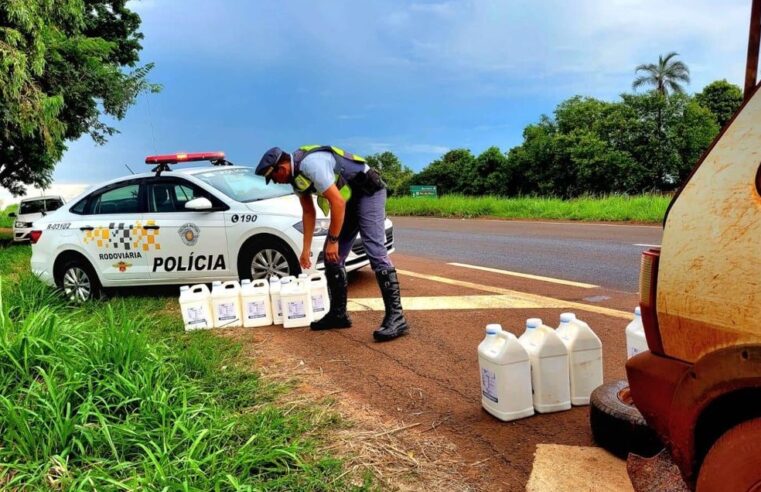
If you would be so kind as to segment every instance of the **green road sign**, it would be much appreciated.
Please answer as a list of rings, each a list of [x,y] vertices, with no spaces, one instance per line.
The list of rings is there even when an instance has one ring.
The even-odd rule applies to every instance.
[[[437,197],[437,187],[428,185],[410,185],[410,192],[413,197]]]

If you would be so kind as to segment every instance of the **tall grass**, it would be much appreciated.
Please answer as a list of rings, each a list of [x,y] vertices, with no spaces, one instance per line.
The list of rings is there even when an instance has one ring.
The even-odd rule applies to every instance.
[[[564,200],[557,198],[508,198],[492,196],[477,197],[457,195],[446,195],[439,198],[418,197],[414,198],[409,196],[393,197],[388,200],[387,210],[389,215],[404,216],[427,216],[450,217],[490,217],[512,219],[543,219],[593,221],[631,221],[647,223],[661,223],[671,197],[655,195],[592,197]]]
[[[17,212],[18,208],[18,205],[11,205],[4,210],[0,211],[0,228],[9,228],[13,227],[14,218],[9,217],[9,214],[13,212]]]
[[[0,248],[0,275],[4,283],[0,289],[0,489],[39,490],[326,490],[343,487],[340,462],[328,457],[313,457],[312,424],[299,412],[286,414],[271,403],[275,389],[262,383],[256,375],[235,365],[237,346],[208,332],[186,335],[175,313],[168,311],[166,298],[122,298],[80,306],[71,305],[28,273],[28,248]]]

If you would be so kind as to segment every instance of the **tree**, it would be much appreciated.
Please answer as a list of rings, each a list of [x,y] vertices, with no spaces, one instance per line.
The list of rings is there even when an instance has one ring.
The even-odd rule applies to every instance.
[[[635,90],[644,85],[649,85],[654,86],[657,92],[666,97],[669,95],[669,90],[673,93],[683,93],[684,89],[679,82],[690,83],[689,68],[681,61],[672,59],[679,55],[675,52],[671,52],[664,57],[661,54],[657,64],[642,64],[636,67],[635,73],[644,72],[644,74],[637,77],[631,86]]]
[[[742,90],[737,85],[730,83],[725,80],[718,80],[709,84],[699,93],[695,95],[695,99],[700,105],[709,110],[714,114],[720,127],[724,127],[741,105],[743,98]]]
[[[397,156],[391,152],[387,151],[366,157],[368,165],[377,170],[381,173],[383,179],[387,184],[389,196],[396,196],[409,194],[409,185],[414,173],[411,169],[403,165]]]
[[[468,185],[468,182],[471,178],[468,171],[472,169],[474,158],[469,149],[455,149],[447,152],[439,159],[432,162],[412,178],[412,184],[425,185],[437,185],[439,194],[454,193],[462,193]]]
[[[65,1],[30,0],[26,1],[0,2],[0,184],[15,194],[22,194],[27,183],[43,187],[49,183],[53,170],[66,148],[65,142],[87,133],[99,144],[118,131],[101,120],[103,114],[121,120],[141,92],[159,90],[158,86],[145,80],[153,65],[136,67],[142,34],[138,31],[141,18],[126,7],[127,0],[69,0]]]

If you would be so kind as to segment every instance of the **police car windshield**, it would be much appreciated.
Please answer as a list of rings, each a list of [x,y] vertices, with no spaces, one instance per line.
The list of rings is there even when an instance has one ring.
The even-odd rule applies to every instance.
[[[217,189],[229,197],[240,202],[250,202],[293,194],[292,186],[273,183],[266,185],[263,177],[257,176],[252,168],[221,168],[194,174],[194,176]]]

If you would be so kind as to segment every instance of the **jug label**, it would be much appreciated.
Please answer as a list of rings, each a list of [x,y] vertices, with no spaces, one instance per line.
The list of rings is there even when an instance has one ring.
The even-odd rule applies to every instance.
[[[247,302],[247,313],[248,319],[258,319],[266,317],[266,310],[264,301],[256,301],[252,302]]]
[[[292,320],[293,319],[298,319],[305,318],[306,316],[305,308],[303,300],[298,300],[296,301],[291,301],[287,302],[287,318]]]
[[[189,325],[197,324],[206,323],[206,320],[204,316],[204,310],[202,306],[198,306],[194,307],[188,307],[186,311]]]
[[[280,299],[277,299],[275,303],[275,308],[276,316],[278,317],[282,317],[282,303]]]
[[[482,368],[482,375],[481,379],[482,391],[482,395],[496,403],[498,403],[496,376],[495,372],[490,370],[486,368]]]
[[[326,310],[325,304],[324,302],[324,298],[321,294],[316,296],[312,296],[312,301],[313,311],[316,312],[321,312]]]
[[[233,320],[237,319],[237,315],[234,303],[220,303],[218,306],[218,319],[221,321]]]

